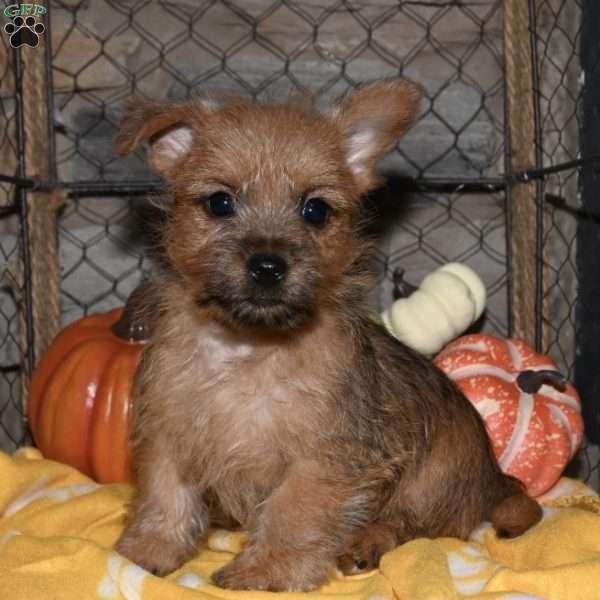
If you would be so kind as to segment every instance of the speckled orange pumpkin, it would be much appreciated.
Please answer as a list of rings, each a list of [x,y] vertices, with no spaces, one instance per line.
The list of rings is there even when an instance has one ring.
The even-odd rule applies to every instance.
[[[106,313],[90,316],[74,322],[59,333],[40,362],[32,377],[28,405],[29,424],[36,444],[45,457],[69,464],[101,483],[129,481],[131,476],[130,455],[128,444],[131,408],[131,394],[135,372],[140,359],[146,333],[144,328],[131,322],[130,315],[121,308]]]
[[[460,338],[447,346],[435,359],[436,364],[455,381],[483,417],[501,468],[524,482],[530,495],[537,496],[545,492],[556,483],[581,443],[583,431],[579,397],[575,389],[560,375],[556,363],[548,357],[537,353],[525,343],[515,339],[503,339],[486,335],[469,335]]]

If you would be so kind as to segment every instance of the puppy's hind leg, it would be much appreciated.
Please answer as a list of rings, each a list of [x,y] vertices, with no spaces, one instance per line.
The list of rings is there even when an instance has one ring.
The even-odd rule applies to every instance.
[[[337,558],[337,566],[344,574],[349,575],[355,574],[377,568],[383,554],[392,550],[399,545],[398,533],[392,524],[381,522],[375,522],[358,531],[352,538],[343,551]]]
[[[512,477],[505,476],[505,491],[502,495],[500,501],[494,506],[489,517],[497,533],[501,537],[512,538],[520,536],[531,527],[540,521],[543,515],[541,507],[537,502],[525,493],[523,485]]]
[[[152,452],[145,452],[142,460],[138,461],[137,474],[138,493],[131,508],[125,529],[117,543],[116,550],[127,558],[156,575],[165,575],[175,570],[196,554],[199,539],[209,526],[209,515],[198,491],[190,484],[185,482],[180,478],[176,464],[164,448],[159,449],[155,446]]]
[[[364,526],[370,504],[373,500],[372,495],[368,490],[358,490],[342,477],[337,477],[312,461],[291,467],[283,483],[276,489],[265,503],[249,545],[230,563],[212,575],[216,584],[225,588],[279,591],[306,591],[313,590],[325,581],[337,555],[357,528]]]

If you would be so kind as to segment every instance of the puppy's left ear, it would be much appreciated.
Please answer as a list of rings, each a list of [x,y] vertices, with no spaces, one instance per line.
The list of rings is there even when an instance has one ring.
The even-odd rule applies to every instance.
[[[378,186],[379,180],[376,170],[377,163],[385,154],[391,150],[404,131],[412,125],[417,115],[423,90],[417,85],[407,80],[389,80],[364,86],[354,93],[342,99],[338,104],[333,114],[335,120],[343,132],[345,142],[346,160],[356,179],[363,193]]]

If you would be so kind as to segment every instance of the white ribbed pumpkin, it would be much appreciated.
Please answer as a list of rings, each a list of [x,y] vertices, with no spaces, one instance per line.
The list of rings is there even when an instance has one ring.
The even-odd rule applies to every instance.
[[[425,355],[434,355],[449,342],[460,335],[481,316],[485,307],[486,299],[486,289],[480,278],[471,268],[459,263],[449,263],[427,275],[419,287],[410,296],[396,300],[389,309],[383,312],[381,316],[383,323],[392,335],[413,349]]]

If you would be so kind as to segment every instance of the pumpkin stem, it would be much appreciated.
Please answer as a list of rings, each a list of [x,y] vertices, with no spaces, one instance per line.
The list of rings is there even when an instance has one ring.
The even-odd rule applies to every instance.
[[[554,370],[524,370],[518,375],[516,382],[521,391],[530,394],[537,393],[543,384],[549,384],[562,392],[566,389],[567,382],[566,378],[559,372]]]
[[[131,342],[140,342],[147,341],[150,337],[152,329],[151,319],[148,319],[149,314],[148,305],[148,296],[151,295],[151,283],[146,281],[137,286],[130,295],[125,305],[123,313],[120,319],[112,325],[111,330],[120,339]]]
[[[395,300],[408,297],[419,288],[404,280],[405,270],[401,268],[395,268],[392,275],[393,281],[393,289],[392,293],[394,301]]]

